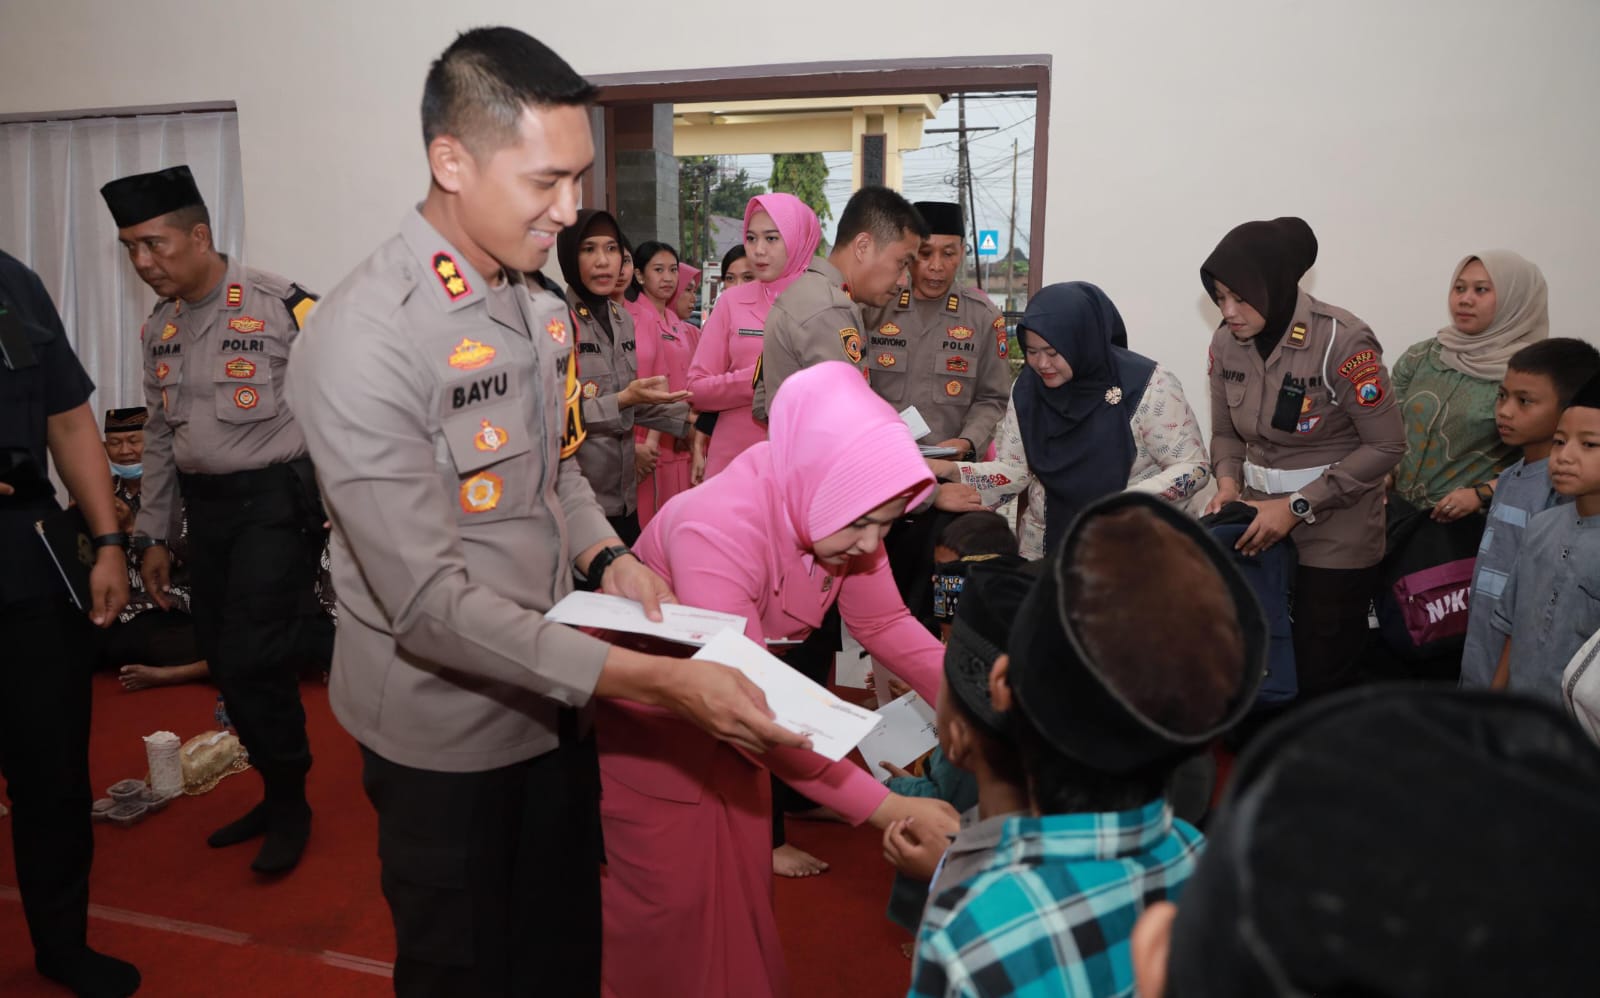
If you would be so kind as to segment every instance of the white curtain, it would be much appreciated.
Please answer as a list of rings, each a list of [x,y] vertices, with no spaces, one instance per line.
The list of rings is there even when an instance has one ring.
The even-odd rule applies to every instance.
[[[243,260],[244,220],[236,111],[220,111],[0,124],[0,247],[36,270],[54,300],[76,354],[98,389],[91,403],[98,420],[103,409],[143,404],[138,333],[155,303],[155,296],[136,274],[116,238],[116,227],[98,189],[112,179],[181,164],[189,165],[210,211],[215,242],[220,251]]]

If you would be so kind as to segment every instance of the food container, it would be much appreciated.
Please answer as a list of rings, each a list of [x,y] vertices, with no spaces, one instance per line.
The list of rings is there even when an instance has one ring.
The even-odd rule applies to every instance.
[[[172,801],[172,796],[164,795],[156,792],[153,788],[149,788],[143,794],[141,801],[147,808],[148,813],[153,814],[162,810]]]
[[[92,819],[96,821],[106,821],[108,814],[116,805],[116,801],[109,797],[105,797],[95,800],[92,806]]]
[[[124,779],[110,786],[107,791],[108,795],[115,801],[119,803],[142,802],[144,793],[148,789],[148,785],[140,780]]]
[[[107,820],[115,825],[126,827],[133,825],[144,819],[148,813],[148,807],[142,802],[119,803],[107,813]]]

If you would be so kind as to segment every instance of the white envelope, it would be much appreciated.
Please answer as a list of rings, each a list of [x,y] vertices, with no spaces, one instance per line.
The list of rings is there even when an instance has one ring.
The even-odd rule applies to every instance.
[[[744,616],[668,603],[661,605],[663,619],[660,623],[648,620],[641,604],[625,598],[594,592],[574,591],[559,601],[544,615],[547,619],[575,627],[585,627],[641,634],[698,647],[704,645],[716,635],[729,629],[742,633],[748,624]]]
[[[889,779],[892,774],[880,767],[879,762],[887,762],[904,768],[937,745],[934,708],[912,691],[886,705],[876,712],[883,722],[859,742],[862,755],[875,777],[881,781]]]

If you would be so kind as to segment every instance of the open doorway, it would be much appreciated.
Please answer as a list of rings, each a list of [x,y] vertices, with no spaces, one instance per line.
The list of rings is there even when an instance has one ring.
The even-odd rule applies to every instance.
[[[757,66],[595,78],[600,90],[596,115],[597,165],[585,200],[610,207],[635,243],[652,237],[672,244],[704,271],[699,306],[708,308],[719,289],[721,253],[741,240],[743,203],[757,192],[785,189],[813,206],[822,221],[825,253],[839,213],[853,191],[866,184],[885,184],[917,200],[956,202],[962,209],[966,258],[960,282],[980,286],[1013,322],[1041,281],[1049,114],[1050,56]]]

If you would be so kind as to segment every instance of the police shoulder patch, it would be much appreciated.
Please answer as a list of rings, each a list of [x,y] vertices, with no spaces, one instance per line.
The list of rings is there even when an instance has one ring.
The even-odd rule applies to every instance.
[[[290,293],[283,298],[286,307],[297,330],[304,328],[305,323],[320,297],[307,291],[296,284],[290,284]]]
[[[862,347],[859,331],[854,327],[846,327],[839,330],[839,335],[844,352],[848,359],[853,363],[860,363],[862,355]]]

